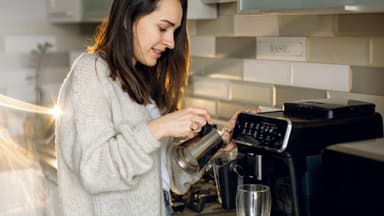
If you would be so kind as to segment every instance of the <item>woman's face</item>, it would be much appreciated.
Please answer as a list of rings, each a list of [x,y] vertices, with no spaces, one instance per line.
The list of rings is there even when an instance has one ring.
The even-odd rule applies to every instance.
[[[153,12],[138,19],[134,22],[133,27],[134,45],[133,43],[134,53],[134,63],[139,62],[144,65],[149,66],[155,66],[162,53],[167,49],[173,49],[175,45],[174,40],[174,31],[180,26],[182,18],[182,8],[179,0],[159,0],[156,8]]]

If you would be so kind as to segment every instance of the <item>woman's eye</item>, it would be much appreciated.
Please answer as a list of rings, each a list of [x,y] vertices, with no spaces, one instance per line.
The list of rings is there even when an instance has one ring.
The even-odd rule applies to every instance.
[[[161,27],[159,28],[160,32],[164,32],[168,29],[164,28]]]

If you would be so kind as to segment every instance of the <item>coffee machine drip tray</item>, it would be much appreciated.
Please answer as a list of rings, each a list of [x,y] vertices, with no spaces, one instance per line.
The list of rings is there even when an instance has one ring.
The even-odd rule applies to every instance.
[[[314,102],[303,101],[299,102],[291,103],[287,106],[289,111],[280,111],[257,113],[248,113],[244,112],[239,114],[237,120],[232,136],[233,141],[238,144],[239,148],[251,148],[263,149],[279,153],[300,154],[308,155],[317,154],[328,145],[343,142],[380,137],[383,133],[382,116],[378,113],[374,112],[374,105],[368,103],[358,102],[354,102],[350,105],[336,105],[333,103],[326,103],[327,101],[318,102],[312,105]]]

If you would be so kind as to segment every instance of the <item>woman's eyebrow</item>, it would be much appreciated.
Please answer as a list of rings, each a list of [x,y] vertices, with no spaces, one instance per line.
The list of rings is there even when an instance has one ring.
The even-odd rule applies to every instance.
[[[165,22],[172,26],[173,28],[175,25],[176,24],[168,20],[164,19],[160,20],[163,22]]]

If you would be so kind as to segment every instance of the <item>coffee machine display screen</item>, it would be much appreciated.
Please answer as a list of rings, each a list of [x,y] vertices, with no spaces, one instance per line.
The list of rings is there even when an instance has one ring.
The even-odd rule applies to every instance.
[[[258,147],[279,152],[283,152],[286,148],[288,143],[289,136],[292,128],[292,124],[290,120],[285,118],[269,116],[261,113],[254,114],[252,113],[240,113],[237,118],[236,124],[232,136],[232,138],[235,143],[254,147]]]

